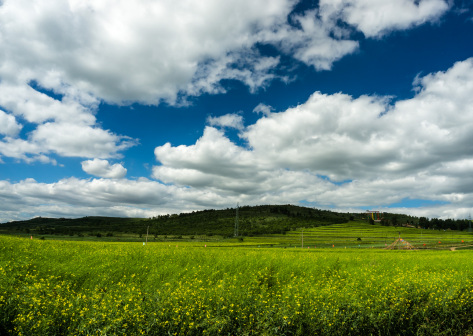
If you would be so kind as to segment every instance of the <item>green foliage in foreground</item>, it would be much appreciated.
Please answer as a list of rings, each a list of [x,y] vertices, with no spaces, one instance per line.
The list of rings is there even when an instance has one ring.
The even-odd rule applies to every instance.
[[[0,335],[287,335],[466,335],[473,330],[472,314],[473,302],[473,251],[393,251],[342,249],[289,249],[193,247],[160,243],[153,244],[43,241],[0,236]]]

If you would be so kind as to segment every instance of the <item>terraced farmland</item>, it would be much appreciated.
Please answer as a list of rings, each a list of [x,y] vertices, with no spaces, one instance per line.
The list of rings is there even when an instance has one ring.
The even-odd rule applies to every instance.
[[[349,223],[336,224],[287,232],[285,235],[270,235],[262,237],[245,237],[244,241],[259,244],[271,245],[274,247],[285,247],[326,248],[385,248],[400,238],[410,243],[414,248],[421,249],[448,249],[454,247],[459,249],[464,248],[469,248],[473,243],[473,234],[467,232],[450,230],[444,231],[419,229],[407,227],[388,227],[377,225],[371,225],[364,222],[347,222]]]

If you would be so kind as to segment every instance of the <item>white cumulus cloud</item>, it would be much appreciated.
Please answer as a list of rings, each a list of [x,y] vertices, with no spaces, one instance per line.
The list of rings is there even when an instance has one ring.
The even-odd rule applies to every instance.
[[[66,0],[5,0],[0,7],[0,78],[7,83],[25,83],[35,81],[44,87],[85,102],[95,98],[118,104],[137,102],[156,105],[163,101],[174,104],[180,94],[198,95],[204,92],[222,92],[221,79],[233,79],[241,81],[254,91],[275,78],[285,78],[284,74],[274,73],[279,63],[279,57],[260,56],[256,44],[271,44],[284,53],[318,69],[330,69],[333,62],[358,49],[358,41],[350,39],[350,31],[345,25],[361,31],[367,36],[377,36],[388,30],[403,29],[436,19],[448,9],[447,1],[440,0],[415,0],[389,1],[353,0],[321,1],[320,8],[315,7],[303,13],[291,14],[298,1],[292,0],[274,0],[270,2],[247,0],[212,0],[200,1],[170,0],[162,1],[140,0],[132,2],[121,0],[84,1]],[[338,19],[347,24],[339,25]]]
[[[219,117],[215,117],[209,116],[207,119],[207,123],[211,126],[221,127],[232,128],[239,130],[243,130],[244,127],[243,122],[243,117],[240,115],[236,114],[232,113],[234,114],[227,114]]]
[[[231,142],[223,132],[211,127],[206,128],[203,135],[194,145],[173,147],[169,144],[155,148],[156,159],[162,164],[154,168],[154,177],[164,182],[181,186],[189,186],[198,190],[209,190],[224,195],[237,195],[243,199],[256,195],[264,200],[297,202],[303,200],[329,206],[356,207],[366,205],[386,206],[404,199],[423,199],[450,204],[436,209],[436,215],[445,215],[455,207],[466,208],[473,206],[473,185],[467,177],[473,156],[473,95],[473,58],[457,63],[446,71],[430,74],[416,81],[418,92],[414,98],[391,103],[389,97],[363,96],[356,98],[343,94],[328,95],[316,92],[303,104],[280,113],[270,113],[244,129],[240,135],[248,141],[248,147],[239,146]]]
[[[119,179],[124,178],[128,170],[122,166],[124,165],[117,163],[112,165],[106,160],[99,159],[95,158],[96,159],[84,161],[81,164],[83,169],[86,173],[100,177],[106,178]]]
[[[379,36],[388,30],[403,29],[438,19],[449,7],[443,0],[402,0],[396,7],[390,1],[340,0],[332,2],[321,1],[319,7],[314,7],[302,12],[293,13],[297,0],[275,0],[270,3],[250,0],[202,1],[168,0],[164,1],[140,0],[132,3],[122,0],[85,1],[67,0],[4,0],[0,6],[0,103],[2,124],[0,132],[8,138],[0,139],[0,155],[28,161],[55,162],[50,155],[107,158],[119,157],[122,152],[137,142],[104,129],[97,123],[95,115],[102,101],[114,104],[131,104],[136,102],[157,105],[164,101],[170,104],[185,103],[188,96],[226,92],[221,80],[226,79],[241,81],[253,92],[265,87],[274,79],[289,80],[289,72],[279,64],[282,55],[292,57],[319,70],[329,70],[335,61],[355,51],[360,44],[352,36],[352,30],[360,30],[367,36]],[[218,118],[209,118],[209,125],[242,129],[243,125],[237,116],[230,115]],[[271,45],[280,53],[276,56],[262,55],[259,45]],[[26,122],[37,125],[32,131],[19,137],[20,131]],[[49,91],[54,95],[42,93]]]
[[[253,110],[254,113],[260,113],[265,116],[270,115],[273,110],[274,110],[271,106],[261,103],[259,103]]]
[[[0,110],[0,134],[7,136],[14,137],[18,135],[18,134],[22,128],[22,126],[17,122],[15,117]]]
[[[424,213],[441,216],[460,215],[473,206],[473,184],[469,178],[473,157],[473,97],[473,59],[458,62],[449,69],[419,78],[415,81],[416,95],[411,99],[394,101],[389,97],[366,96],[354,97],[341,93],[330,95],[315,91],[305,103],[277,113],[261,103],[253,110],[264,115],[255,123],[245,127],[242,115],[234,114],[208,118],[202,137],[192,145],[173,146],[168,143],[155,149],[157,164],[153,169],[153,179],[125,180],[126,168],[105,160],[118,158],[139,141],[103,128],[96,117],[101,103],[120,104],[142,103],[152,105],[185,103],[188,96],[226,92],[222,79],[238,80],[254,93],[276,79],[286,81],[291,77],[290,68],[280,64],[284,58],[295,59],[318,70],[330,70],[336,61],[358,49],[360,32],[368,38],[381,38],[389,33],[436,21],[449,10],[450,2],[445,0],[321,0],[316,7],[294,13],[298,1],[209,0],[203,1],[169,0],[158,1],[146,0],[2,0],[0,8],[0,156],[31,162],[57,163],[53,156],[86,158],[82,163],[85,172],[102,178],[83,180],[72,178],[44,184],[28,178],[19,182],[0,181],[0,212],[5,219],[17,216],[19,203],[26,214],[59,215],[105,214],[138,216],[233,205],[238,201],[245,204],[310,202],[323,206],[356,207],[368,204],[383,206],[408,198],[447,202]],[[245,145],[234,144],[221,128],[237,129]],[[269,46],[275,50],[273,55],[264,54],[262,46]]]
[[[123,136],[119,136],[108,130],[104,130],[97,123],[95,115],[96,109],[96,101],[92,99],[86,102],[74,98],[68,95],[63,96],[61,100],[52,97],[40,92],[27,84],[11,84],[0,82],[0,106],[7,110],[8,114],[0,110],[0,125],[0,134],[4,128],[8,138],[0,139],[0,155],[20,159],[26,162],[38,161],[43,162],[55,162],[55,160],[47,158],[52,154],[68,157],[99,157],[104,158],[119,157],[122,151],[136,144],[136,140]],[[19,132],[22,128],[22,122],[26,121],[35,126],[27,135],[26,139],[19,137]]]
[[[147,217],[170,213],[228,206],[234,202],[229,203],[218,195],[209,191],[190,190],[173,186],[167,186],[160,183],[143,178],[138,180],[116,179],[87,179],[67,178],[54,183],[41,183],[31,179],[26,179],[16,183],[12,183],[8,181],[0,181],[0,222],[34,217],[39,215],[47,217],[81,217],[85,214],[92,215],[135,217]],[[17,211],[20,203],[22,209],[21,214]]]
[[[398,0],[394,1],[386,0],[320,0],[320,6],[322,15],[326,21],[340,19],[362,31],[366,37],[378,37],[395,30],[402,30],[428,22],[436,20],[449,9],[449,2],[442,0]]]
[[[248,73],[231,71],[238,59],[250,52],[255,42],[255,32],[270,29],[285,22],[294,2],[290,0],[274,0],[270,4],[251,0],[225,1],[212,0],[195,2],[183,1],[159,1],[141,0],[131,3],[127,1],[84,1],[50,0],[44,1],[6,0],[0,8],[0,33],[3,49],[1,55],[0,76],[7,78],[19,78],[24,81],[35,80],[44,86],[63,93],[69,86],[108,101],[116,103],[137,101],[156,105],[162,100],[174,102],[179,91],[199,92],[212,90],[222,76],[247,81],[257,80]],[[274,62],[269,59],[261,68],[273,67]],[[203,81],[204,75],[209,75],[207,81]],[[56,78],[48,81],[42,78]],[[258,70],[256,63],[253,68]],[[222,65],[223,69],[216,71]]]

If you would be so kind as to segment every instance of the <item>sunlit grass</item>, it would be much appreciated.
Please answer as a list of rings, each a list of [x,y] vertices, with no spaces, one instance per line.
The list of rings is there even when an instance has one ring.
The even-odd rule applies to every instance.
[[[120,243],[41,241],[0,236],[0,334],[11,335],[299,335],[418,335],[465,334],[472,329],[471,312],[473,305],[473,252],[443,250],[389,251],[373,249],[341,248],[274,248],[240,245],[257,243],[257,238],[250,242],[233,239],[241,247],[217,247],[218,242],[148,243]],[[316,237],[323,228],[311,230]],[[299,234],[293,233],[298,242]]]

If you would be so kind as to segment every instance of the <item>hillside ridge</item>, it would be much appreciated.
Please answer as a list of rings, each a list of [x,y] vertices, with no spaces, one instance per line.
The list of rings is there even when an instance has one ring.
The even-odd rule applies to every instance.
[[[132,218],[97,216],[89,216],[78,218],[58,218],[36,217],[31,219],[0,224],[0,233],[12,233],[16,232],[36,234],[50,234],[77,235],[94,233],[101,234],[126,233],[158,235],[217,235],[227,237],[233,236],[236,218],[236,208],[217,209],[211,209],[175,214],[160,215],[148,218]],[[270,205],[244,206],[238,207],[238,233],[242,236],[253,236],[269,234],[281,234],[293,230],[344,223],[355,220],[363,220],[373,224],[366,212],[352,213],[341,213],[333,211],[286,204],[287,205]],[[469,220],[446,220],[421,218],[402,214],[383,213],[380,224],[386,226],[407,226],[440,229],[465,230],[472,224]]]

